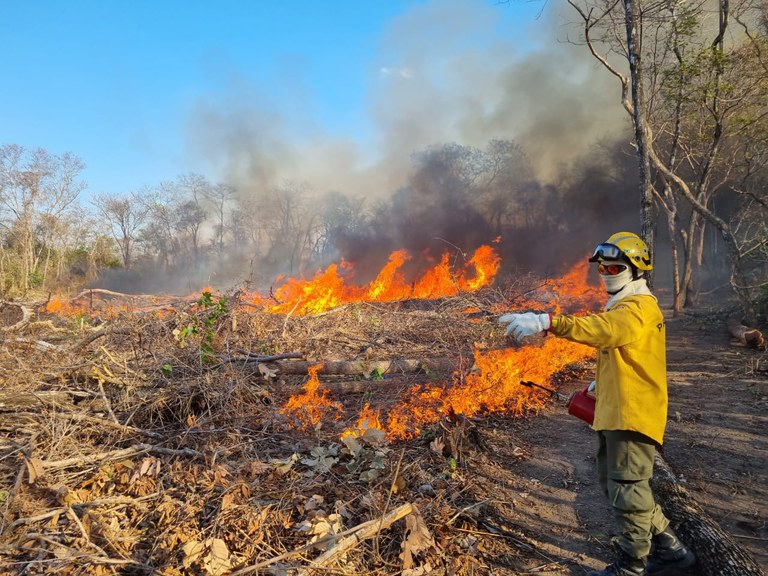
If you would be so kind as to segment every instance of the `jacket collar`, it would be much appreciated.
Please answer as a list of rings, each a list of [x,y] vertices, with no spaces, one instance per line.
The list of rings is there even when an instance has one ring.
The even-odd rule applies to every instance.
[[[653,297],[656,301],[656,298],[650,291],[647,285],[645,278],[640,278],[630,282],[618,292],[610,297],[605,306],[605,311],[609,310],[620,301],[630,296],[639,295],[647,295]]]

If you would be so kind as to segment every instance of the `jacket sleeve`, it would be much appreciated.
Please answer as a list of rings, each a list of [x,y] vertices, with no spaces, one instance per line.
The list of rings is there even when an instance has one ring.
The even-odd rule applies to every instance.
[[[597,348],[607,349],[620,347],[636,341],[642,336],[643,328],[645,322],[642,308],[635,302],[619,302],[614,308],[606,312],[585,316],[561,315],[553,316],[550,331],[557,336]]]

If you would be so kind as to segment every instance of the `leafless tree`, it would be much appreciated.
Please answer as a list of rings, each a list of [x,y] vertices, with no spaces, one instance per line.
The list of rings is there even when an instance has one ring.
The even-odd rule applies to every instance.
[[[224,254],[224,240],[226,228],[227,214],[230,204],[236,199],[236,192],[235,188],[225,183],[219,183],[214,186],[209,186],[204,193],[205,197],[212,206],[216,219],[216,224],[214,225],[215,237],[215,244],[220,257]]]
[[[308,261],[316,232],[317,214],[310,207],[308,198],[311,192],[308,185],[291,182],[287,182],[269,192],[260,203],[268,245],[266,257],[271,264],[283,267],[287,273],[298,273],[303,271],[303,264]]]
[[[632,11],[638,53],[645,59],[645,66],[637,70],[639,89],[645,91],[647,101],[638,105],[627,97],[631,79],[622,69],[616,53],[630,59],[631,51],[625,35],[617,33],[628,26],[629,17],[626,10],[609,0],[568,0],[582,18],[583,39],[591,52],[622,84],[624,108],[635,120],[636,134],[645,136],[649,161],[658,176],[652,189],[659,203],[665,210],[673,243],[680,236],[685,260],[682,277],[675,272],[675,312],[679,312],[686,298],[693,298],[693,265],[701,262],[704,223],[714,226],[725,244],[731,266],[731,283],[747,318],[754,318],[739,242],[728,221],[718,213],[713,204],[716,193],[732,188],[733,182],[739,180],[734,171],[742,161],[749,133],[762,131],[765,124],[765,74],[754,72],[764,40],[750,41],[748,36],[727,36],[731,14],[739,14],[741,21],[754,23],[754,9],[746,3],[716,3],[717,22],[711,23],[706,20],[708,0],[682,5],[672,1],[651,3],[639,0]],[[689,209],[688,224],[681,225],[681,200]],[[673,244],[673,258],[677,257],[677,244]]]
[[[198,260],[200,256],[200,248],[202,243],[201,228],[209,215],[209,211],[206,206],[214,188],[208,180],[200,174],[191,173],[179,176],[174,188],[179,193],[176,204],[175,226],[177,230],[184,232],[190,241],[194,260]]]
[[[18,256],[20,264],[20,272],[17,279],[20,291],[26,294],[35,275],[43,282],[45,270],[38,269],[46,251],[45,239],[40,237],[48,227],[70,209],[85,185],[78,177],[85,166],[80,159],[69,153],[54,155],[41,148],[28,151],[19,145],[2,145],[0,149],[0,224],[8,245],[12,247]]]
[[[142,197],[148,195],[148,190],[143,193],[133,193],[126,196],[121,196],[104,193],[97,194],[92,203],[107,224],[110,233],[120,249],[124,267],[128,270],[133,265],[133,259],[134,243],[148,216],[149,210]]]

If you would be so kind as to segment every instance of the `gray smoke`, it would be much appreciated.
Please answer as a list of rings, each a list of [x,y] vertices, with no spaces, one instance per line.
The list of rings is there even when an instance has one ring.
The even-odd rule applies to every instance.
[[[556,198],[552,187],[564,187],[584,198],[572,213],[582,221],[570,223],[570,229],[594,231],[595,220],[612,194],[608,178],[597,177],[596,190],[573,165],[600,162],[593,155],[598,142],[627,142],[631,136],[627,117],[620,105],[620,88],[614,77],[598,65],[585,48],[568,42],[565,38],[577,36],[576,15],[568,7],[547,2],[539,19],[531,21],[523,34],[510,27],[508,37],[493,35],[492,31],[504,25],[503,13],[513,6],[464,0],[434,1],[419,5],[396,19],[382,35],[377,52],[370,54],[366,121],[370,127],[363,137],[330,133],[314,117],[312,93],[301,81],[301,71],[286,63],[285,80],[277,89],[279,96],[232,73],[222,93],[199,101],[189,121],[190,152],[201,170],[235,186],[240,193],[253,200],[264,196],[285,181],[300,183],[319,196],[331,191],[365,199],[368,206],[382,200],[389,202],[409,184],[414,172],[413,154],[448,142],[483,148],[493,139],[514,141],[524,148],[538,187]],[[440,234],[443,240],[471,251],[482,228],[476,220],[433,222],[437,218],[449,218],[450,211],[421,211],[430,222],[410,222],[400,230],[391,226],[384,235],[351,238],[347,247],[340,246],[340,256],[355,259],[401,247],[414,248]],[[518,250],[530,253],[522,238],[516,238]],[[464,232],[470,229],[476,233],[465,242]],[[612,225],[624,215],[614,213]],[[515,261],[526,262],[521,254]]]

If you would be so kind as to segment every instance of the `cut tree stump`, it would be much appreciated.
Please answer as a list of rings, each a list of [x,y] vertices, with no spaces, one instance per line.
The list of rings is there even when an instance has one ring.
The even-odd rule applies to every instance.
[[[729,333],[741,343],[751,348],[760,349],[766,349],[766,344],[764,336],[758,329],[743,325],[739,319],[735,318],[730,318],[727,322]]]
[[[700,576],[768,576],[748,553],[701,508],[661,457],[657,455],[653,477],[651,483],[657,501],[670,521],[673,528],[683,542],[696,554],[698,561],[692,572]]]

